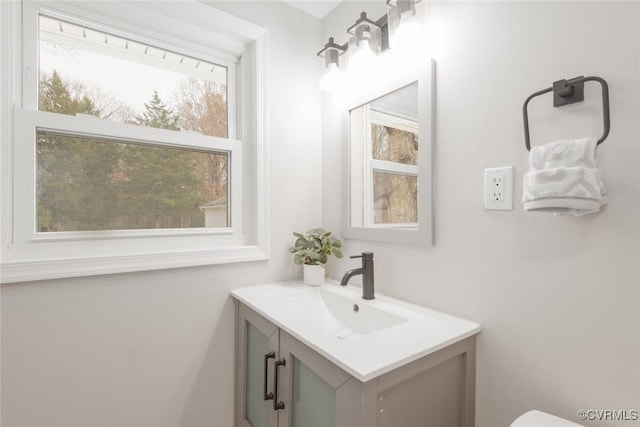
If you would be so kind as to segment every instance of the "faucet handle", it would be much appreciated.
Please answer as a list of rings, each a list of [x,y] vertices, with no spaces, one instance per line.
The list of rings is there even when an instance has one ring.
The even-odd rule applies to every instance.
[[[363,252],[359,255],[354,255],[350,256],[351,259],[360,258],[371,260],[373,259],[373,252]]]

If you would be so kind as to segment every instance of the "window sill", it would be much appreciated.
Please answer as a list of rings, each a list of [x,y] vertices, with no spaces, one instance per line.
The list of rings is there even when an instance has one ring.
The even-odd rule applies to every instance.
[[[0,266],[0,284],[12,283],[98,275],[118,273],[134,272],[197,266],[222,264],[268,260],[268,256],[263,250],[256,246],[233,246],[206,250],[175,252],[171,253],[131,255],[70,259],[4,262]]]

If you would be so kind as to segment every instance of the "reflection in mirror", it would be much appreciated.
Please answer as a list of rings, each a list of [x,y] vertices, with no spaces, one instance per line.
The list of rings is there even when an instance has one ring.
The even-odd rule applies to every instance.
[[[372,227],[376,226],[417,228],[418,218],[418,129],[418,84],[416,82],[351,111],[351,174],[352,188],[360,190],[351,192],[351,224],[355,227]]]
[[[431,212],[433,208],[431,200],[431,69],[409,78],[396,80],[395,85],[387,84],[385,88],[371,89],[369,98],[363,97],[351,108],[347,108],[345,135],[347,151],[345,177],[348,183],[344,200],[345,205],[343,235],[348,238],[425,245],[431,244]]]

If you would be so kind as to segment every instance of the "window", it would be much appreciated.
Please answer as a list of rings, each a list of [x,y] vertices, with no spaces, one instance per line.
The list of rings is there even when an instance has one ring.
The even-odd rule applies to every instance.
[[[372,179],[371,187],[366,190],[368,201],[368,214],[365,219],[365,225],[370,226],[380,224],[388,226],[417,226],[418,216],[417,194],[418,190],[417,182],[418,174],[418,126],[417,117],[406,118],[381,111],[377,111],[374,103],[369,113],[371,126],[370,136],[368,143],[371,147],[371,156],[368,160],[369,168]]]
[[[186,149],[161,147],[152,144],[128,143],[95,135],[88,138],[67,133],[36,130],[36,231],[42,232],[174,228],[229,227],[230,200],[228,192],[228,162],[231,152],[195,151],[177,137],[176,142]],[[38,67],[39,75],[38,110],[75,116],[88,115],[112,121],[170,130],[189,131],[225,138],[228,134],[227,74],[234,71],[234,64],[223,65],[177,53],[128,38],[39,13]]]
[[[53,8],[26,1],[21,5],[3,5],[3,34],[15,41],[22,30],[23,46],[3,55],[2,70],[15,77],[23,73],[21,96],[13,95],[12,133],[2,133],[3,153],[13,153],[13,163],[4,162],[3,170],[13,168],[10,184],[3,188],[3,212],[3,282],[260,259],[265,259],[265,184],[260,182],[265,172],[265,125],[261,122],[267,102],[263,86],[254,82],[263,75],[259,56],[265,49],[264,30],[198,2],[134,5],[122,3],[57,6]],[[182,34],[202,35],[213,22],[220,22],[222,36],[212,32],[205,40],[217,40],[212,46],[194,43]],[[253,123],[255,131],[243,134],[235,124],[244,122]],[[245,32],[229,40],[229,31],[240,23]],[[236,97],[240,95],[251,108],[238,111]],[[11,55],[22,58],[21,68],[11,68]],[[239,87],[257,87],[256,93],[242,93]],[[249,180],[244,177],[245,168],[258,171]],[[242,152],[249,147],[255,154],[245,157]],[[5,89],[13,83],[5,79],[2,83]],[[28,273],[39,266],[39,274]]]

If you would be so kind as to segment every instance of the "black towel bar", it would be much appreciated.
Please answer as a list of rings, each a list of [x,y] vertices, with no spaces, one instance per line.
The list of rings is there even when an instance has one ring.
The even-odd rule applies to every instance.
[[[610,112],[609,103],[608,84],[604,79],[595,76],[585,77],[582,76],[567,80],[562,80],[554,82],[552,87],[536,92],[529,96],[524,103],[523,108],[524,129],[525,137],[525,145],[528,151],[531,150],[527,107],[532,98],[554,91],[554,107],[576,103],[584,100],[584,83],[588,81],[595,81],[600,83],[602,87],[602,95],[604,131],[597,144],[602,143],[608,136],[610,129]]]

